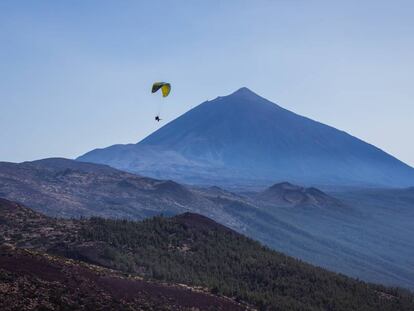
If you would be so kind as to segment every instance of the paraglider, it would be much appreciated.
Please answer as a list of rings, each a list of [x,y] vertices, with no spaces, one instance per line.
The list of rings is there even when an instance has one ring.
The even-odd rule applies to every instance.
[[[152,93],[155,93],[161,89],[162,95],[163,97],[167,97],[169,94],[171,90],[171,86],[170,83],[162,82],[154,82],[152,86]],[[159,111],[155,118],[156,121],[159,122],[162,120],[159,115],[160,115],[160,113]]]
[[[167,97],[169,94],[171,90],[171,86],[170,83],[162,82],[155,82],[152,87],[152,93],[156,93],[159,89],[161,89],[163,98],[164,97]]]

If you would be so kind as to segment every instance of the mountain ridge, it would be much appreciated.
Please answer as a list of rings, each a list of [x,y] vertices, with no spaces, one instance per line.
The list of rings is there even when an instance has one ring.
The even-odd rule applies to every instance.
[[[61,158],[50,158],[36,161],[19,163],[0,162],[0,196],[26,204],[49,215],[60,217],[86,217],[95,216],[121,218],[141,219],[163,213],[172,214],[188,211],[192,205],[192,211],[201,213],[218,218],[220,213],[222,220],[232,218],[218,208],[213,203],[182,185],[170,180],[161,180],[140,176],[126,172],[104,165],[82,162]]]

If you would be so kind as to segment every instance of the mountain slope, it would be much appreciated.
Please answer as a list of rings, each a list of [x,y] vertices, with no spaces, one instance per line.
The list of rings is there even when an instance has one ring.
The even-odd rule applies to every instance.
[[[293,113],[257,95],[245,87],[230,95],[203,103],[163,127],[135,145],[115,145],[107,148],[94,150],[77,159],[83,161],[107,164],[117,168],[150,176],[166,178],[193,183],[224,184],[261,184],[278,181],[290,181],[301,184],[409,186],[414,184],[414,169],[375,147],[336,129]]]
[[[0,227],[8,246],[5,254],[2,246],[0,281],[7,283],[16,278],[15,273],[30,276],[39,276],[46,281],[62,281],[64,286],[79,282],[78,290],[75,297],[90,298],[94,303],[97,298],[99,303],[113,296],[112,305],[121,300],[125,303],[147,302],[151,307],[154,302],[154,293],[159,293],[161,297],[158,302],[162,307],[170,306],[171,310],[185,310],[191,306],[204,310],[241,310],[245,304],[239,305],[235,301],[246,301],[262,310],[411,310],[414,305],[414,296],[408,292],[362,282],[309,265],[269,249],[201,215],[188,213],[171,218],[158,217],[140,222],[98,219],[66,220],[50,219],[11,202],[0,200]],[[87,262],[93,261],[110,268],[126,272],[130,275],[121,279],[117,271],[60,259],[49,255],[23,255],[20,251],[8,251],[15,246],[29,246],[39,250],[77,258]],[[183,283],[190,286],[173,286],[148,280],[155,279],[176,283]],[[55,284],[36,283],[32,286],[43,286],[47,293]],[[217,294],[234,297],[235,300],[217,296]],[[71,230],[62,230],[69,223]],[[215,295],[207,295],[207,288]],[[147,310],[165,310],[159,307]],[[55,238],[62,234],[67,238]],[[64,291],[67,296],[72,291]],[[189,288],[198,291],[192,293]]]

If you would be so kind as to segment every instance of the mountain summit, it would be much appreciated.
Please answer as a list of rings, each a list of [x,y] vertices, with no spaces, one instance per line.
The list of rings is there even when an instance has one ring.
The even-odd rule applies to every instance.
[[[150,135],[137,144],[117,145],[102,149],[96,149],[82,156],[77,160],[106,164],[121,169],[154,177],[175,179],[184,182],[200,184],[255,185],[284,181],[306,184],[393,186],[406,186],[414,184],[414,169],[379,149],[344,132],[289,111],[259,96],[247,88],[244,87],[229,95],[204,102]]]

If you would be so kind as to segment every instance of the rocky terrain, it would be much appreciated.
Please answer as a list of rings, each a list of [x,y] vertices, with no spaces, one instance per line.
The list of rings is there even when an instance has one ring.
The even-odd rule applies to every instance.
[[[233,310],[237,311],[246,310],[247,308],[230,299],[216,296],[202,290],[180,285],[169,285],[164,283],[145,281],[138,277],[126,276],[116,271],[97,266],[33,251],[12,248],[2,244],[0,252],[0,309],[5,311],[36,310],[189,310]]]

